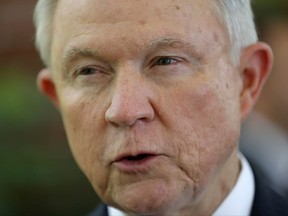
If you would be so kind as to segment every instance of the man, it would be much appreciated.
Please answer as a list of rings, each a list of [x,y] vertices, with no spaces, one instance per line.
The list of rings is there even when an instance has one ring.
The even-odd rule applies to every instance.
[[[272,214],[287,214],[286,202],[272,192],[260,189],[257,178],[255,189],[252,171],[245,158],[239,155],[237,146],[241,122],[247,116],[256,100],[272,65],[272,52],[266,44],[257,41],[249,1],[173,0],[141,0],[137,1],[127,0],[114,1],[110,0],[73,0],[49,1],[41,0],[36,8],[37,42],[42,58],[48,67],[40,72],[38,78],[38,85],[41,91],[51,99],[61,112],[71,149],[76,160],[99,196],[108,206],[108,215],[241,215],[258,214],[262,211]],[[102,205],[93,215],[107,215],[107,206]]]
[[[287,97],[288,87],[287,83],[288,77],[287,69],[288,65],[288,1],[276,0],[269,2],[259,0],[256,4],[257,14],[262,40],[267,41],[271,46],[275,55],[275,61],[272,74],[264,88],[260,98],[256,106],[256,110],[245,122],[241,136],[241,149],[250,160],[261,169],[267,178],[279,192],[288,197],[288,116],[287,112],[288,108],[288,95]]]

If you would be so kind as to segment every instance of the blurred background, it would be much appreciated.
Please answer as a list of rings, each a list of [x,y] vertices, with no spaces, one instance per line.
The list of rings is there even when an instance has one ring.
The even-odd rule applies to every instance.
[[[34,28],[32,22],[32,15],[36,0],[0,0],[0,106],[0,215],[4,216],[61,215],[85,215],[97,205],[98,200],[92,188],[73,160],[68,147],[59,113],[48,100],[38,93],[35,83],[37,73],[43,66],[34,48]]]
[[[274,64],[269,78],[252,113],[242,126],[240,145],[242,151],[252,164],[262,171],[262,175],[278,193],[288,198],[288,93],[288,87],[287,83],[288,79],[288,0],[253,0],[260,39],[268,43],[274,51]]]
[[[68,147],[59,113],[47,99],[38,92],[35,83],[37,73],[43,66],[34,47],[34,28],[32,22],[32,15],[36,0],[0,0],[0,133],[0,215],[7,216],[59,215],[63,216],[85,215],[97,205],[98,199],[92,188],[73,160]],[[257,13],[257,24],[261,38],[273,44],[272,40],[280,42],[279,38],[272,38],[272,32],[276,32],[277,23],[281,23],[281,30],[288,26],[286,17],[287,13],[287,1],[277,0],[254,0],[254,7]],[[279,92],[271,94],[271,89],[276,89],[275,85],[269,84],[266,91],[268,95],[272,95],[273,101],[258,107],[257,112],[264,114],[269,104],[274,104],[274,109],[280,116],[278,121],[272,117],[266,117],[282,128],[286,128],[282,125],[288,122],[283,116],[288,116],[287,107],[282,105],[287,97],[287,81],[284,77],[287,72],[288,66],[285,66],[286,72],[274,79],[280,88]],[[284,40],[286,29],[281,32],[278,28],[277,32],[281,35],[282,41],[278,48],[283,48],[288,39]],[[287,167],[283,161],[277,162],[280,173],[287,173]],[[287,64],[288,60],[287,53],[288,48],[285,48],[287,54],[281,56],[277,54],[276,58]],[[273,139],[268,146],[268,152],[271,152],[270,147],[276,150]],[[243,145],[243,150],[252,153],[250,145]],[[264,149],[262,143],[255,147],[255,151],[259,153],[259,148]],[[252,132],[248,125],[242,131]],[[287,158],[288,153],[281,150],[283,157]],[[257,154],[256,159],[269,157]],[[246,143],[245,137],[249,136],[243,132],[243,143]],[[260,130],[260,134],[268,134],[266,130]],[[281,113],[276,107],[282,107]],[[284,133],[288,133],[288,129],[283,129]],[[274,68],[275,75],[278,69]],[[276,179],[281,179],[274,174]],[[277,62],[277,66],[283,63]],[[277,151],[275,155],[281,155]],[[271,170],[277,170],[272,166]],[[285,94],[278,93],[283,91]],[[252,137],[256,135],[251,133]],[[250,154],[251,158],[255,156]]]

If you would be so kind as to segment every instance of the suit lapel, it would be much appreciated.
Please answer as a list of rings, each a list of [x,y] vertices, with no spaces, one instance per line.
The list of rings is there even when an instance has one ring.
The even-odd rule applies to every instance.
[[[100,204],[92,213],[87,216],[108,216],[108,213],[107,206],[103,204]]]
[[[254,175],[255,181],[255,195],[252,208],[251,216],[265,216],[288,215],[288,201],[283,198],[270,188],[268,184],[262,179],[266,179],[260,175],[262,174],[258,172],[252,167]]]

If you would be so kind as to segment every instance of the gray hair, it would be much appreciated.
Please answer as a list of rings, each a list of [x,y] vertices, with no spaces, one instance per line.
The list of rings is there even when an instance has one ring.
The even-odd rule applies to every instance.
[[[250,0],[214,0],[217,15],[222,23],[226,28],[227,33],[229,37],[229,41],[230,45],[232,62],[236,64],[239,62],[239,58],[242,48],[247,46],[250,44],[255,43],[258,39],[253,18],[253,12],[252,12]],[[36,46],[40,54],[41,58],[46,66],[51,66],[51,50],[53,30],[54,17],[58,0],[38,0],[34,13],[34,22],[36,29]]]
[[[35,41],[36,47],[40,54],[40,56],[42,60],[46,66],[50,66],[51,60],[51,53],[52,39],[53,31],[54,17],[58,0],[38,0],[38,1],[35,8],[34,15],[34,24],[36,28],[36,39]]]
[[[258,41],[258,37],[254,21],[254,18],[251,6],[251,0],[215,0],[216,10],[222,23],[226,28],[229,38],[231,52],[231,56],[233,63],[238,64],[239,60],[242,48],[243,48]]]

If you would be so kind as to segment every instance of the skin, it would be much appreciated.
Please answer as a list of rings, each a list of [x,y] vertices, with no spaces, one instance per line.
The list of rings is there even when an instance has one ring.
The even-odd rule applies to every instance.
[[[116,4],[111,0],[61,0],[57,8],[52,41],[52,68],[42,70],[37,78],[40,90],[52,100],[61,112],[71,149],[78,164],[89,180],[97,193],[105,203],[118,208],[132,215],[211,215],[220,204],[232,188],[239,174],[240,168],[237,156],[237,146],[241,121],[249,112],[257,97],[270,68],[272,58],[270,49],[265,44],[257,43],[244,49],[239,66],[231,64],[226,32],[214,14],[210,0],[187,0],[169,1],[156,0],[152,3],[144,0],[139,1],[121,0]],[[136,156],[142,153],[149,153],[154,155],[153,159],[141,166],[136,165],[132,170],[127,171],[117,163],[117,159],[127,156]]]

